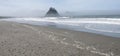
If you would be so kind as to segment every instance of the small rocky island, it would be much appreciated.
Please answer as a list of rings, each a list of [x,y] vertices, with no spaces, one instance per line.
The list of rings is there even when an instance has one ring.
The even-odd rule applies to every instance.
[[[45,17],[59,17],[60,16],[56,9],[52,7],[50,7],[50,8],[46,14]]]

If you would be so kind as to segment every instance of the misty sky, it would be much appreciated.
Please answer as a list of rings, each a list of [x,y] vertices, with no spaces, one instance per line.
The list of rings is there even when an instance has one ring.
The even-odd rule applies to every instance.
[[[119,11],[120,9],[120,0],[0,0],[0,16],[40,16],[45,14],[49,8],[50,6],[51,8],[51,6],[56,8],[60,13],[68,12],[72,12],[87,11],[97,11],[101,10],[104,11],[102,10],[107,11],[114,11],[112,12],[117,11]]]

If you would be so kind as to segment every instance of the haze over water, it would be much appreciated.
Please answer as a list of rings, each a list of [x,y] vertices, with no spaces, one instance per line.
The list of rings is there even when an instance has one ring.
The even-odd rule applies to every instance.
[[[46,12],[47,12],[50,7],[55,7],[62,16],[72,16],[87,15],[120,15],[120,1],[118,0],[0,0],[0,16],[7,16],[22,17],[37,17],[44,16]]]

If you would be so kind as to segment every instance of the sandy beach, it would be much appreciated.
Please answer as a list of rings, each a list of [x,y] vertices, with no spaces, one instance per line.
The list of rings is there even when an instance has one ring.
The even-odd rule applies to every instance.
[[[59,29],[51,27],[39,26],[31,25],[27,24],[23,24],[12,22],[0,21],[0,56],[120,56],[120,38],[117,38],[106,36],[101,35],[97,34],[82,32],[69,30],[63,29]]]

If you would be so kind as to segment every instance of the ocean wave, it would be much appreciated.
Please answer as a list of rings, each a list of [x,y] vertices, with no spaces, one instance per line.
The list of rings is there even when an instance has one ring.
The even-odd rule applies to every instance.
[[[44,18],[19,18],[7,19],[5,20],[12,21],[21,21],[25,23],[27,23],[29,21],[30,22],[34,22],[32,21],[37,22],[39,22],[41,25],[43,22],[44,26],[45,24],[48,25],[57,25],[57,26],[61,25],[65,25],[73,27],[82,27],[87,29],[90,30],[102,32],[118,33],[120,33],[120,19],[118,18],[73,18],[69,19],[69,17],[60,17],[62,18],[58,17],[44,17],[46,18],[42,17]]]
[[[99,24],[88,24],[84,27],[87,29],[96,31],[103,32],[116,33],[120,33],[120,25],[111,25]]]
[[[106,24],[116,24],[120,25],[120,19],[110,18],[91,18],[93,19],[89,18],[82,18],[84,19],[79,18],[67,19],[60,18],[54,17],[46,17],[44,18],[16,18],[13,20],[20,20],[33,21],[40,21],[51,22],[58,23],[62,23],[66,24],[64,23],[69,24],[73,24],[86,23],[93,23]]]

